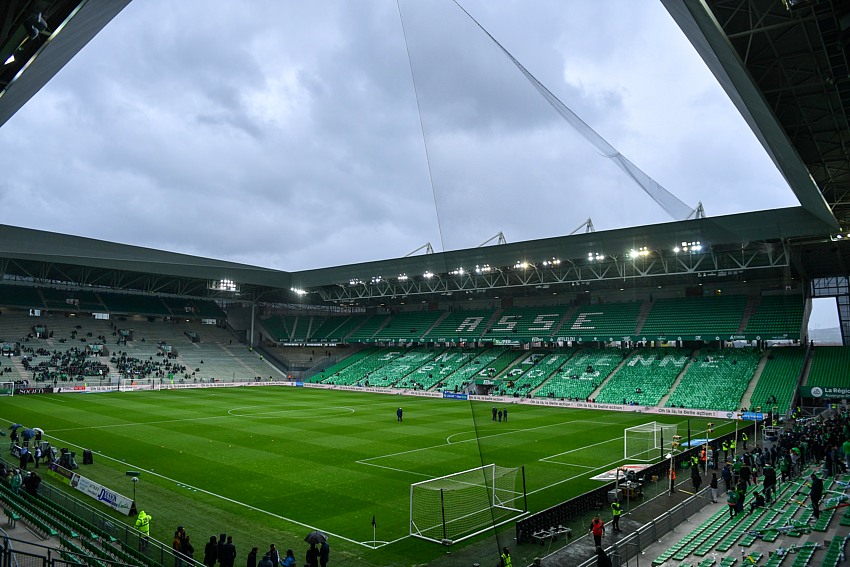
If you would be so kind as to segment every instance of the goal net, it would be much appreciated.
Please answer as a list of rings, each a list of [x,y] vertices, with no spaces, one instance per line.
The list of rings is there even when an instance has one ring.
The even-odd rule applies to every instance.
[[[627,459],[647,461],[660,458],[672,449],[672,443],[677,432],[677,424],[671,424],[652,422],[624,429],[624,458]]]
[[[13,396],[15,387],[14,382],[0,382],[0,396]]]
[[[119,385],[119,391],[126,392],[149,390],[160,390],[160,380],[156,379],[146,378],[142,379],[138,378],[121,378]]]
[[[524,468],[508,468],[490,464],[481,467],[413,484],[410,491],[410,535],[424,539],[446,544],[462,541],[522,516],[526,511]]]

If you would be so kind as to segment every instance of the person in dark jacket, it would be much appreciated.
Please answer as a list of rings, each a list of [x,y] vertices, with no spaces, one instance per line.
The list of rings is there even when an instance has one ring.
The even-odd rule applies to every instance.
[[[311,546],[308,550],[306,554],[306,563],[307,567],[319,567],[318,551],[315,544],[311,544]]]
[[[601,546],[596,546],[597,567],[612,567],[612,562],[609,556],[608,557],[604,550]]]
[[[209,542],[205,546],[204,553],[203,564],[208,567],[214,567],[217,560],[218,554],[218,550],[217,541],[215,536],[211,536]]]
[[[328,565],[329,557],[329,544],[325,541],[321,543],[319,551],[319,559],[320,567],[325,567]]]
[[[220,565],[224,566],[226,564],[222,561],[224,557],[224,547],[226,543],[226,534],[222,533],[219,537],[217,545],[217,558]]]
[[[221,547],[222,554],[219,558],[220,567],[233,567],[236,556],[236,548],[232,541],[232,536],[227,536],[225,545]]]
[[[823,481],[813,472],[811,475],[811,490],[809,496],[811,500],[812,504],[813,517],[817,520],[819,518],[820,514],[819,504],[822,497],[824,488]]]
[[[259,563],[257,567],[278,567],[273,564],[273,563],[267,552],[262,558]]]
[[[258,547],[254,546],[251,550],[247,556],[246,567],[257,567],[257,561]]]

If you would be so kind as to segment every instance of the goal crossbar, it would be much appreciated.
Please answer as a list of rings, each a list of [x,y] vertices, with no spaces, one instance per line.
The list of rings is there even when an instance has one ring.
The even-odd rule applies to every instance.
[[[518,518],[527,512],[524,468],[508,468],[490,464],[465,471],[411,484],[410,495],[410,532],[412,536],[444,544],[462,541]]]

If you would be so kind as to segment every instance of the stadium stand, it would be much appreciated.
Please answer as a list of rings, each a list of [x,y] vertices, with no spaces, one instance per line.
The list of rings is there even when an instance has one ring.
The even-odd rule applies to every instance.
[[[135,314],[161,316],[167,316],[172,314],[160,298],[125,294],[101,293],[100,297],[107,309],[110,313],[125,314]]]
[[[410,374],[420,367],[432,360],[436,355],[435,350],[422,347],[402,350],[384,365],[376,368],[370,372],[367,378],[369,386],[378,387],[389,387],[394,386],[403,387],[399,384]],[[424,385],[407,379],[410,388],[425,389]]]
[[[600,350],[584,349],[577,353],[563,364],[533,395],[537,397],[548,397],[572,399],[587,399],[590,395],[623,360],[623,351],[616,349],[604,349]]]
[[[850,366],[850,347],[824,346],[818,346],[812,350],[812,361],[806,384],[811,385],[835,387],[846,387],[848,382],[847,373]]]
[[[615,339],[626,336],[634,336],[638,322],[638,318],[642,304],[638,302],[628,302],[626,303],[614,303],[583,305],[579,307],[570,321],[562,326],[556,334],[565,337],[573,336],[586,338],[601,337],[611,337]]]
[[[30,287],[6,285],[0,286],[0,305],[7,307],[17,307],[27,309],[42,309],[45,307],[44,302],[37,288]]]
[[[422,389],[428,390],[442,383],[461,368],[474,360],[480,351],[476,350],[470,351],[455,349],[434,351],[435,357],[415,370],[397,385],[404,388],[409,388],[416,384]]]
[[[471,350],[472,360],[461,366],[444,380],[440,389],[444,391],[457,391],[477,379],[492,379],[519,356],[524,356],[525,353],[517,353],[505,347],[496,347],[488,349]]]
[[[799,347],[772,348],[766,355],[765,365],[750,399],[750,407],[762,407],[766,412],[768,408],[777,407],[780,413],[784,413],[790,407],[805,360],[805,351]]]
[[[750,317],[744,330],[745,334],[762,336],[766,339],[785,336],[792,338],[799,338],[801,330],[804,312],[804,302],[802,297],[798,296],[783,295],[781,296],[767,296],[761,297],[755,311]]]
[[[738,408],[742,397],[757,367],[760,357],[760,353],[750,349],[727,349],[721,350],[703,349],[694,355],[690,364],[678,385],[667,400],[667,407],[681,407],[732,411]]]
[[[418,341],[437,321],[445,313],[438,311],[413,311],[409,312],[402,312],[392,317],[390,321],[373,336],[373,341],[400,342],[409,342]]]
[[[747,296],[707,296],[703,297],[668,298],[658,299],[654,302],[645,322],[640,330],[641,336],[676,336],[731,335],[737,334],[747,302]]]
[[[632,403],[636,405],[657,405],[663,396],[666,395],[678,376],[686,366],[691,351],[687,349],[666,348],[662,349],[640,349],[632,353],[623,365],[605,383],[595,399],[599,403]]]
[[[356,329],[344,338],[347,342],[373,342],[374,335],[389,322],[392,316],[388,314],[376,314],[367,319]]]
[[[350,364],[333,366],[323,373],[325,377],[322,381],[323,383],[339,385],[351,385],[355,384],[370,385],[370,375],[388,364],[393,360],[402,355],[402,351],[396,348],[387,348],[373,351],[363,351],[356,361]]]
[[[511,307],[501,312],[485,334],[489,340],[502,337],[512,339],[532,339],[537,338],[548,339],[564,317],[567,310],[566,306],[550,306],[546,307]]]
[[[428,341],[435,342],[457,342],[472,341],[481,338],[488,327],[496,311],[491,309],[484,309],[480,310],[464,310],[450,311],[445,318],[438,322],[423,338]]]
[[[541,355],[533,355],[524,359],[514,368],[522,372],[513,376],[508,372],[509,380],[501,388],[505,395],[522,397],[526,396],[557,372],[559,368],[571,358],[573,351]],[[521,369],[527,362],[531,365],[529,369]]]

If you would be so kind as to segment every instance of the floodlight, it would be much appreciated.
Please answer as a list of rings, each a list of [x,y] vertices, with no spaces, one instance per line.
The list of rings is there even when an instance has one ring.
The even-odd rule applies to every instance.
[[[675,253],[679,253],[681,249],[677,246],[673,248],[673,252]]]
[[[640,254],[637,250],[632,249],[629,253],[629,257],[635,259],[633,258],[637,258]]]
[[[12,54],[5,60],[4,65],[8,65],[15,62],[15,58],[14,54]]]
[[[423,278],[428,279],[430,279],[435,275],[429,271],[427,271],[423,274]]]
[[[406,281],[409,279],[407,275],[405,274],[399,274],[398,279],[398,281]]]
[[[297,295],[302,296],[307,294],[307,291],[303,290],[304,289],[294,288],[295,287],[291,288],[291,291]]]

